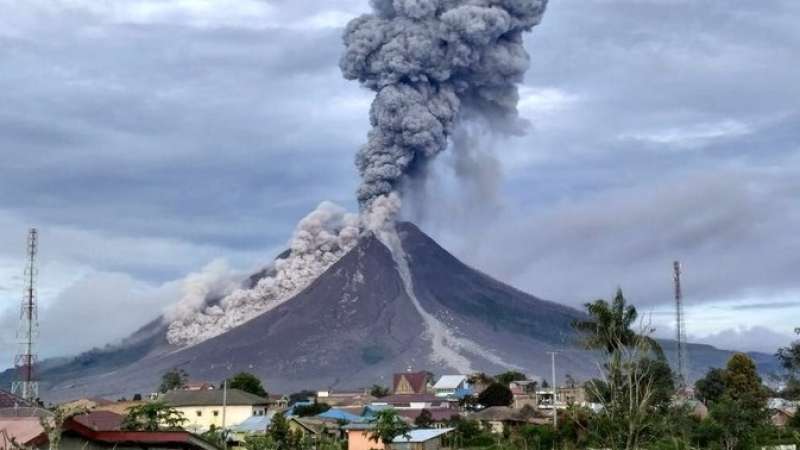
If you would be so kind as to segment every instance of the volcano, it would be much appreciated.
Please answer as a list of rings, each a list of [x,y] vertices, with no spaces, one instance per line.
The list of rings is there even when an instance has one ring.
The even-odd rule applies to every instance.
[[[559,375],[570,374],[578,379],[598,376],[597,359],[579,347],[571,322],[586,318],[580,311],[524,293],[460,262],[414,225],[406,222],[397,224],[397,235],[407,263],[403,268],[389,247],[372,233],[362,237],[357,245],[293,298],[231,330],[197,344],[181,348],[169,343],[166,336],[168,324],[163,317],[155,320],[118,345],[85,353],[73,359],[45,362],[40,368],[44,398],[52,401],[87,396],[119,397],[155,391],[163,372],[176,367],[186,370],[193,379],[217,381],[242,370],[260,375],[270,392],[291,392],[307,389],[325,388],[342,389],[390,383],[392,373],[413,368],[441,374],[474,371],[493,373],[513,369],[542,376],[550,373],[549,351],[559,350]],[[731,353],[706,346],[694,345],[689,348],[694,361],[703,360],[700,370],[722,365]],[[256,273],[245,282],[254,285],[264,273]],[[672,343],[664,342],[666,353],[671,354]],[[766,364],[765,357],[756,360]]]

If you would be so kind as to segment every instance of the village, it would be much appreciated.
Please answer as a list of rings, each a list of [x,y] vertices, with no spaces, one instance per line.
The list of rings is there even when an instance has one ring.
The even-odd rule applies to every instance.
[[[0,391],[0,449],[83,449],[87,448],[144,449],[176,448],[195,449],[261,449],[438,450],[445,448],[485,447],[509,441],[516,448],[547,448],[548,437],[563,421],[561,429],[574,428],[575,411],[601,411],[604,404],[591,401],[586,386],[566,377],[566,382],[554,388],[545,379],[510,371],[492,377],[482,373],[469,375],[447,374],[437,376],[427,371],[409,371],[393,374],[391,388],[378,385],[358,390],[307,390],[290,394],[267,393],[257,376],[244,372],[219,383],[191,380],[185,372],[175,369],[164,374],[159,392],[114,400],[99,398],[83,398],[46,408],[41,403],[29,402],[6,391]],[[771,397],[768,402],[771,423],[778,429],[786,429],[794,419],[798,403]],[[689,419],[702,420],[708,417],[709,409],[690,392],[677,392],[670,401],[673,407],[680,406]],[[512,442],[522,429],[531,442]]]

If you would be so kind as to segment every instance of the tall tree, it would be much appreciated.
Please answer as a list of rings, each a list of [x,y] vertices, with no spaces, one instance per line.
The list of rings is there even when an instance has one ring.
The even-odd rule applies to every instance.
[[[704,377],[696,381],[695,386],[695,390],[699,400],[703,401],[706,405],[711,405],[721,398],[725,391],[725,370],[720,368],[713,368],[708,371]]]
[[[370,439],[374,442],[379,442],[385,445],[391,444],[396,437],[403,436],[407,436],[410,430],[410,426],[400,418],[396,411],[392,409],[384,409],[377,413],[374,420],[374,427],[370,435]]]
[[[188,381],[189,375],[184,369],[173,368],[162,375],[162,380],[158,392],[165,393],[172,390],[183,388]]]
[[[618,288],[612,302],[600,299],[584,304],[591,319],[583,321],[577,321],[573,323],[573,327],[584,335],[584,345],[589,349],[603,350],[609,354],[631,347],[645,345],[660,358],[663,358],[663,351],[658,343],[647,334],[638,333],[632,329],[638,317],[637,309],[632,305],[627,304],[622,289]]]
[[[513,400],[513,394],[508,387],[500,383],[496,382],[490,385],[478,395],[478,402],[485,407],[498,406],[509,406]]]
[[[238,389],[262,397],[267,397],[268,393],[264,388],[260,379],[252,373],[245,372],[241,372],[228,379],[228,387],[232,389]]]
[[[291,431],[288,422],[283,413],[276,413],[273,417],[267,433],[278,446],[278,448],[282,448],[290,443]]]
[[[376,384],[371,387],[370,391],[370,395],[377,398],[382,398],[388,396],[390,393],[390,389],[384,386],[383,386]]]
[[[423,409],[417,417],[416,417],[414,422],[415,426],[423,428],[430,428],[433,424],[433,417],[431,412],[427,409]]]
[[[511,382],[518,381],[522,381],[527,380],[527,376],[519,371],[515,371],[511,370],[512,371],[507,371],[497,375],[495,378],[498,382],[506,386],[508,386]]]

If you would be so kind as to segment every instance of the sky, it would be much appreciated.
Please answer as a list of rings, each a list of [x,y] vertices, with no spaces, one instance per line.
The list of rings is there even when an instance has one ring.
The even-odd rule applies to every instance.
[[[103,0],[0,0],[0,238],[0,366],[12,365],[18,305],[22,297],[26,231],[31,225],[40,228],[40,354],[44,357],[74,353],[121,339],[178,300],[183,278],[211,266],[245,274],[270,261],[285,245],[296,222],[324,199],[355,211],[358,177],[352,158],[367,134],[371,93],[342,78],[338,66],[343,25],[369,8],[367,0]],[[619,286],[661,336],[672,336],[672,260],[682,261],[689,339],[730,349],[772,352],[791,341],[800,321],[800,129],[800,27],[800,3],[793,0],[750,2],[678,0],[553,0],[541,25],[525,38],[532,64],[521,87],[520,114],[531,123],[524,135],[508,138],[473,134],[479,169],[467,175],[447,152],[435,162],[426,192],[406,214],[452,253],[485,272],[537,296],[573,306],[613,294]]]

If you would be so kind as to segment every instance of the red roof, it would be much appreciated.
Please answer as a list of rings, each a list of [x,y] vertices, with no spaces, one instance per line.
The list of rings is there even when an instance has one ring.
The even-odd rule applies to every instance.
[[[130,444],[142,446],[152,444],[158,444],[165,447],[172,447],[184,449],[192,449],[215,450],[215,446],[196,436],[186,431],[121,431],[117,423],[117,429],[104,430],[105,427],[113,427],[115,418],[110,415],[122,417],[113,413],[102,411],[97,411],[81,416],[76,416],[64,424],[65,431],[72,432],[89,441],[100,442],[113,445]],[[100,412],[105,413],[88,419],[86,418]]]
[[[10,392],[0,389],[0,408],[7,408],[19,406],[36,406],[29,402],[16,395],[15,395]]]
[[[393,389],[396,393],[398,385],[402,377],[406,379],[413,389],[414,393],[423,393],[425,392],[429,374],[426,372],[408,372],[402,373],[394,374],[393,381]]]
[[[94,431],[117,431],[121,430],[121,426],[124,416],[108,411],[97,410],[79,416],[75,416],[74,420],[80,424]]]

